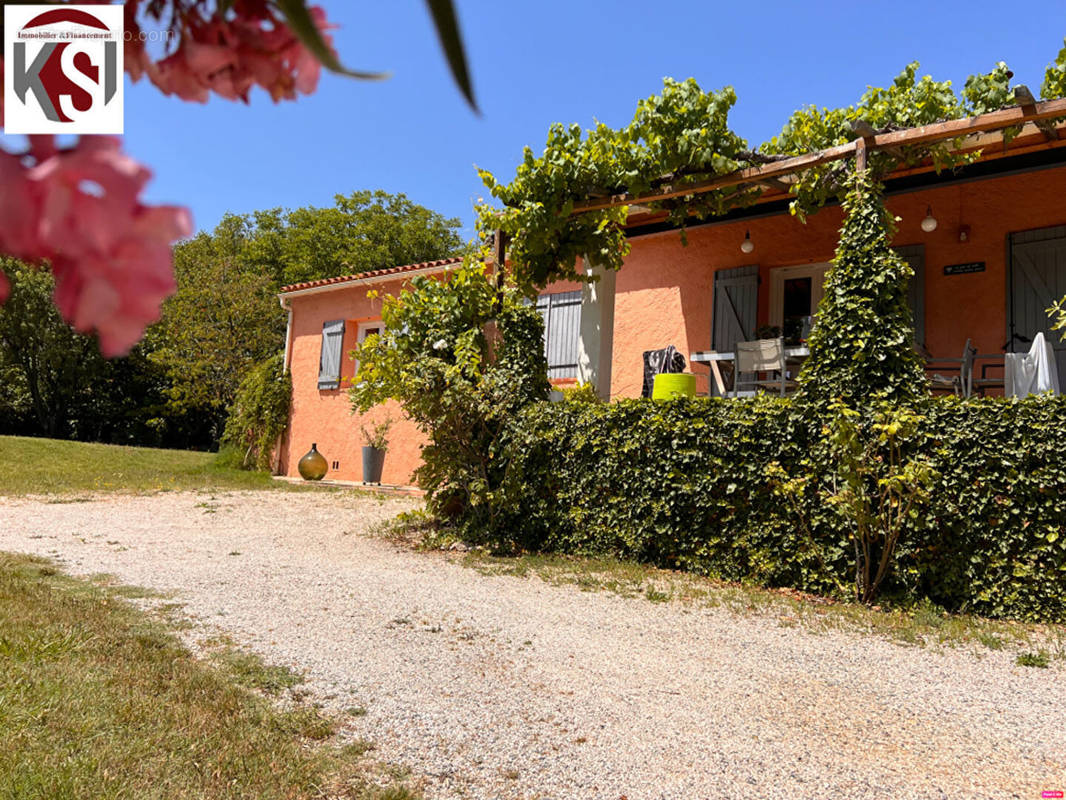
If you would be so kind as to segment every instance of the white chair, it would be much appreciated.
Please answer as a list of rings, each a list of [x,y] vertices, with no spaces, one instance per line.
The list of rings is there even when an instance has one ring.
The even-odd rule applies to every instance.
[[[765,390],[776,389],[782,397],[789,391],[796,388],[797,383],[788,376],[783,337],[773,339],[763,339],[747,342],[737,342],[735,354],[735,373],[732,397],[753,396],[760,388]],[[767,375],[762,380],[759,375]]]

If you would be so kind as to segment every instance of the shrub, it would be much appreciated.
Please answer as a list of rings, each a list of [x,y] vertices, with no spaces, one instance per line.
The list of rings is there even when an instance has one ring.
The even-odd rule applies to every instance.
[[[894,224],[884,206],[881,186],[865,172],[855,172],[849,179],[849,191],[844,202],[846,215],[831,268],[826,275],[824,294],[818,309],[818,322],[810,336],[810,356],[798,377],[801,387],[798,398],[815,409],[824,409],[838,398],[852,408],[884,401],[914,402],[925,393],[925,379],[922,362],[913,347],[914,333],[913,317],[907,299],[907,284],[913,277],[913,269],[890,247]]]
[[[241,468],[268,471],[271,467],[271,458],[276,444],[288,422],[292,394],[291,377],[284,369],[283,355],[279,353],[261,362],[252,368],[241,382],[235,401],[231,407],[221,442],[224,460],[235,461]]]
[[[502,476],[494,453],[499,432],[523,405],[548,397],[547,367],[543,352],[543,325],[539,313],[512,287],[497,287],[482,264],[472,258],[442,279],[418,277],[399,296],[383,298],[384,335],[368,337],[356,354],[360,367],[350,394],[353,408],[363,410],[393,398],[430,441],[422,450],[423,463],[416,474],[419,485],[426,490],[429,507],[437,513],[462,519],[477,527],[489,526],[496,511],[494,497]]]
[[[480,527],[479,540],[503,548],[614,555],[736,580],[842,596],[850,595],[855,566],[853,527],[842,523],[840,510],[828,501],[839,461],[832,457],[826,431],[806,424],[793,401],[761,398],[753,400],[623,400],[611,404],[535,403],[519,414],[503,434],[498,456],[507,466],[493,527]],[[1042,397],[1028,400],[927,398],[912,409],[913,419],[893,434],[894,462],[886,464],[885,442],[865,451],[864,491],[875,492],[879,481],[911,464],[922,464],[923,502],[915,503],[900,522],[892,569],[883,574],[885,591],[896,598],[914,600],[925,597],[950,610],[1037,620],[1066,621],[1066,399]],[[860,422],[867,429],[886,422],[871,414]],[[783,481],[794,482],[792,494],[782,493]]]
[[[365,445],[380,450],[387,450],[389,441],[388,436],[394,421],[389,415],[381,423],[372,424],[368,427],[364,425],[360,425],[360,431]]]

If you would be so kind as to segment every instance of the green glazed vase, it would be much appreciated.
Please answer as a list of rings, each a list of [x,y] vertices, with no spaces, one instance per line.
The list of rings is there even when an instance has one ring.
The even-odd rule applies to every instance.
[[[298,469],[303,479],[308,480],[321,480],[326,474],[328,467],[326,460],[317,449],[317,444],[313,443],[310,451],[303,456],[298,463]]]

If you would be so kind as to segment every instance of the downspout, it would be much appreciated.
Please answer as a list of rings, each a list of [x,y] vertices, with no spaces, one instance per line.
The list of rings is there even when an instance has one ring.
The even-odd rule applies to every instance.
[[[287,312],[287,318],[283,362],[283,374],[290,372],[292,324],[293,320],[293,311],[291,305],[287,303],[285,296],[278,294],[279,306]],[[276,455],[273,472],[278,475],[282,474],[282,467],[281,460],[284,440],[288,431],[288,425],[278,438],[275,448]]]
[[[293,314],[292,307],[287,302],[284,296],[279,294],[278,297],[280,307],[287,312],[287,325],[286,330],[283,363],[283,372],[288,372],[290,367],[291,349],[291,341]]]

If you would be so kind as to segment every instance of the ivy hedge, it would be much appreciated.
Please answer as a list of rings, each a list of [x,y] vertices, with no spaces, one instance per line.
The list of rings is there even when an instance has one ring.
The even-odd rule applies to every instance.
[[[832,502],[826,430],[813,427],[790,400],[762,398],[753,400],[623,400],[609,404],[573,402],[531,404],[515,417],[494,454],[508,475],[499,497],[496,525],[480,531],[481,542],[499,547],[616,556],[733,580],[847,597],[854,569],[851,535]],[[1066,622],[1066,398],[1039,397],[1024,400],[928,398],[915,407],[919,422],[901,444],[903,450],[928,462],[935,477],[927,499],[905,522],[884,594],[903,600],[925,597],[950,610],[1033,620]],[[800,492],[783,492],[781,476],[799,477]]]

